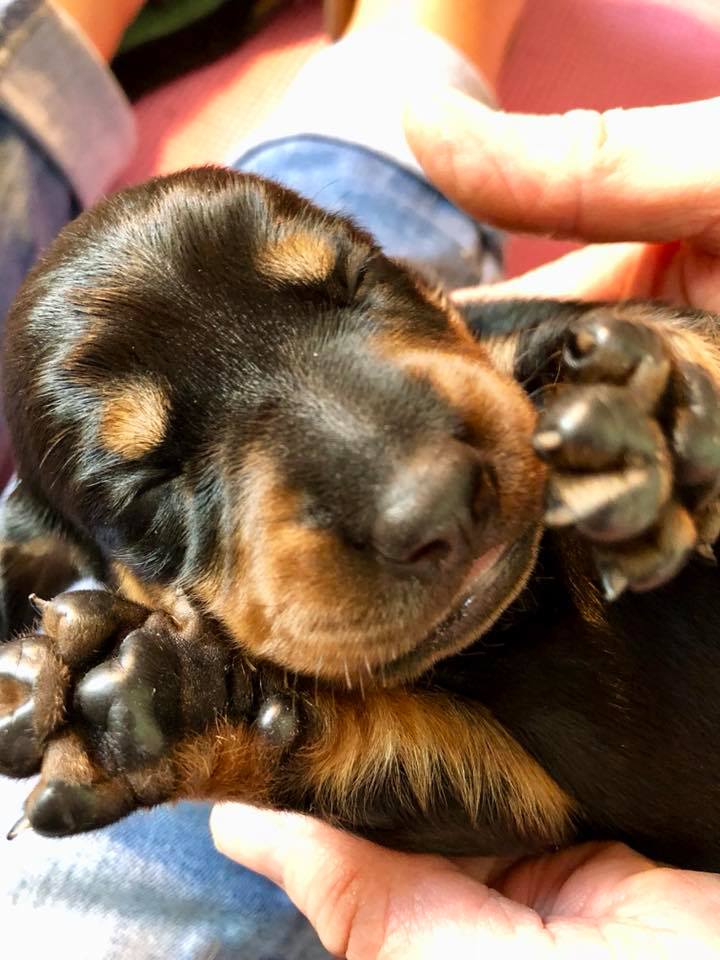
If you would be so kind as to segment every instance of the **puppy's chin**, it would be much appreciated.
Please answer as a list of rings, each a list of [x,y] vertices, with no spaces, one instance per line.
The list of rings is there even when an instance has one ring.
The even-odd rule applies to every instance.
[[[535,564],[541,532],[540,525],[531,525],[514,541],[494,545],[469,564],[456,591],[433,621],[423,617],[414,622],[409,619],[393,623],[389,617],[377,623],[365,618],[337,617],[334,621],[318,620],[313,630],[309,622],[287,610],[273,617],[263,640],[256,633],[252,654],[267,659],[288,671],[353,688],[400,685],[417,679],[436,662],[459,652],[474,642],[490,628],[524,588]]]
[[[383,681],[388,685],[406,682],[417,678],[437,662],[461,651],[486,633],[525,587],[535,565],[542,530],[539,525],[529,530],[514,543],[500,544],[487,551],[472,564],[452,608],[413,649],[387,662],[382,668]]]

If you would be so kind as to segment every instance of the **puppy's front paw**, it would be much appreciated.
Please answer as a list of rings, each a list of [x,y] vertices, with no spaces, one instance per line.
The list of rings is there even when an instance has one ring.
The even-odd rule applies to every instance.
[[[47,741],[65,722],[73,675],[94,659],[122,628],[128,630],[140,624],[148,611],[105,592],[89,591],[62,595],[51,603],[32,598],[40,614],[37,631],[3,644],[0,648],[0,773],[21,778],[39,770]]]
[[[720,389],[705,367],[682,358],[672,343],[673,331],[653,324],[649,307],[647,321],[623,319],[622,313],[601,306],[587,313],[573,323],[564,350],[561,380],[539,418],[534,440],[536,451],[551,466],[546,521],[551,526],[573,526],[591,542],[606,595],[611,599],[627,588],[641,592],[664,583],[678,572],[694,548],[708,556],[720,530],[718,495],[720,488]]]
[[[0,773],[23,777],[40,770],[40,780],[26,802],[24,815],[31,826],[43,834],[57,836],[88,830],[116,820],[137,807],[157,803],[174,795],[176,780],[170,759],[173,746],[184,736],[204,730],[221,716],[244,710],[250,703],[249,682],[237,665],[228,646],[207,635],[199,620],[189,615],[180,622],[165,613],[152,612],[104,591],[67,593],[50,602],[38,601],[41,611],[38,630],[0,647]]]

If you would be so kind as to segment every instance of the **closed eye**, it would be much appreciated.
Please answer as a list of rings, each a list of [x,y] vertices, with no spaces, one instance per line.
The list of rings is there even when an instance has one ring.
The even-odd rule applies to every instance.
[[[144,468],[135,488],[135,494],[138,498],[142,497],[167,485],[182,475],[182,465],[178,463],[171,466],[149,466]]]
[[[370,255],[357,260],[356,263],[349,262],[347,266],[347,290],[351,301],[355,299],[363,292],[363,288],[368,278],[371,268],[378,258],[374,255]]]

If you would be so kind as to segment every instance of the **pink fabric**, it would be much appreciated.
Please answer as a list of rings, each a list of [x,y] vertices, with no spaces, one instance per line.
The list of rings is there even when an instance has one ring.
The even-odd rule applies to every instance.
[[[297,0],[274,16],[261,32],[230,55],[215,63],[183,77],[141,99],[136,108],[139,150],[122,179],[123,184],[135,183],[155,174],[171,172],[191,165],[225,161],[233,145],[262,120],[280,98],[294,75],[311,55],[327,43],[321,28],[321,12],[319,4],[313,0]]]
[[[543,113],[586,107],[601,109],[686,101],[720,95],[720,3],[716,0],[529,0],[500,83],[500,99],[508,110]],[[274,17],[259,35],[222,60],[145,97],[136,107],[141,148],[122,181],[128,183],[197,163],[225,161],[232,146],[268,114],[304,61],[326,42],[322,34],[320,4],[315,0],[298,0]],[[514,274],[563,253],[572,245],[544,239],[518,237],[511,240],[508,250],[508,274]]]
[[[500,100],[508,110],[538,113],[562,112],[575,108],[606,109],[691,101],[720,95],[720,4],[715,0],[530,0],[500,83]],[[506,268],[508,275],[518,274],[573,249],[570,243],[517,236],[508,243]]]

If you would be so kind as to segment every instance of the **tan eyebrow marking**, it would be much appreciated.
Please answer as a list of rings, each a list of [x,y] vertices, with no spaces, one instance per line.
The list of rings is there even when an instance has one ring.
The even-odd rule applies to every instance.
[[[170,403],[167,395],[154,379],[148,376],[133,378],[121,384],[112,385],[103,391],[103,405],[99,433],[101,442],[106,449],[126,459],[135,459],[148,452],[161,443],[165,435],[168,423]]]

